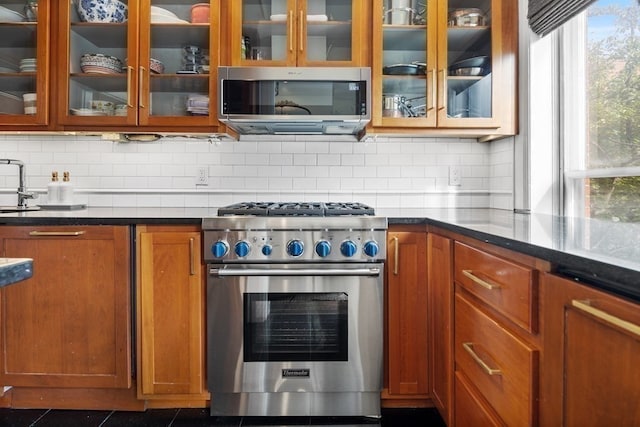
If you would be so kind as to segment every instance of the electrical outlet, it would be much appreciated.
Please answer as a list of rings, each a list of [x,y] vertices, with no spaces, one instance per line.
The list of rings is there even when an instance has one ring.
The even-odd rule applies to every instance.
[[[449,186],[461,186],[461,171],[460,166],[449,166]]]
[[[208,172],[208,167],[204,166],[206,167],[198,167],[196,179],[196,185],[208,185],[208,181],[209,177]]]

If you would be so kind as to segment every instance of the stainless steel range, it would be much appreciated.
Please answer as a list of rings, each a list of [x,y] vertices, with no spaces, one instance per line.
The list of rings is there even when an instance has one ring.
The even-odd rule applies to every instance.
[[[234,416],[380,416],[380,392],[382,385],[383,336],[383,264],[386,254],[387,218],[375,216],[372,208],[358,203],[242,203],[219,209],[218,216],[202,219],[203,235],[208,272],[207,293],[208,386],[211,393],[211,415]]]

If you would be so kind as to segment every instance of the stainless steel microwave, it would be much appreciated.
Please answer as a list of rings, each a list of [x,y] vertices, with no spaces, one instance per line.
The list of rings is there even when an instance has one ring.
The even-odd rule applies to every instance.
[[[240,134],[330,134],[355,135],[359,138],[363,135],[371,117],[371,68],[359,67],[218,67],[218,94],[219,98],[218,115],[219,120]]]

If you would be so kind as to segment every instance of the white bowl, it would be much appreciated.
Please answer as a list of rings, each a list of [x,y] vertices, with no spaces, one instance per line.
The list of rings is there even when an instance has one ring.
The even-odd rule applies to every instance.
[[[80,19],[85,22],[118,23],[122,23],[127,21],[127,17],[128,9],[126,4],[118,0],[76,0],[76,6]]]
[[[151,6],[151,15],[165,16],[171,18],[178,18],[178,16],[174,13],[166,9],[156,6]]]

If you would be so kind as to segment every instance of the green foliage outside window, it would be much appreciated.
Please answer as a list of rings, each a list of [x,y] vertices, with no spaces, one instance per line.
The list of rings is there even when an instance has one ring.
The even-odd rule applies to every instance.
[[[615,30],[608,32],[606,36],[590,37],[588,41],[587,65],[588,79],[588,140],[587,169],[615,167],[640,167],[640,8],[635,1],[627,7],[620,5],[612,5],[604,7],[592,6],[589,10],[590,19],[594,17],[611,16],[615,17]],[[640,222],[640,176],[635,176],[609,178],[593,178],[587,181],[587,199],[589,214],[592,218],[610,219],[628,222]]]

